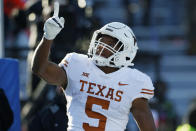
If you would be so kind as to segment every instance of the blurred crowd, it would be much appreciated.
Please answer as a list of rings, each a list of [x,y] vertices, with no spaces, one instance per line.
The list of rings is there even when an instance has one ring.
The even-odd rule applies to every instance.
[[[47,85],[44,81],[39,79],[38,77],[31,73],[30,64],[34,50],[42,38],[43,32],[43,27],[45,20],[49,18],[53,12],[53,0],[3,0],[4,8],[4,37],[5,57],[10,57],[20,59],[20,90],[21,110],[22,130],[37,131],[49,131],[62,130],[66,128],[67,119],[66,114],[66,101],[63,93],[60,89],[50,85]],[[109,1],[101,0],[58,0],[60,4],[60,10],[59,15],[65,18],[65,24],[64,28],[56,38],[53,43],[54,43],[51,51],[50,59],[56,63],[59,63],[66,53],[75,52],[86,53],[93,31],[108,22],[115,21],[120,21],[132,27],[139,26],[150,27],[153,22],[150,17],[154,0],[144,0],[140,1],[136,0],[124,0],[116,1],[107,0]],[[156,125],[159,131],[175,131],[173,130],[181,131],[179,125],[182,121],[178,117],[172,104],[166,97],[167,87],[167,83],[159,78],[157,78],[155,82],[155,97],[149,102],[152,110]],[[187,51],[191,55],[196,54],[196,44],[195,29],[196,20],[195,9],[196,1],[194,0],[190,0],[186,3],[188,7],[187,12],[189,15],[187,19],[188,39],[190,45]],[[127,131],[132,130],[138,130],[132,119],[130,114],[130,121],[127,128]],[[189,120],[183,122],[196,128],[195,111],[193,112],[194,117]],[[117,14],[112,14],[112,9],[116,9],[118,8]],[[142,60],[140,54],[137,59],[138,61]],[[148,53],[147,56],[152,56],[154,60],[154,55]],[[105,9],[110,12],[106,13]],[[188,114],[185,118],[189,118]]]

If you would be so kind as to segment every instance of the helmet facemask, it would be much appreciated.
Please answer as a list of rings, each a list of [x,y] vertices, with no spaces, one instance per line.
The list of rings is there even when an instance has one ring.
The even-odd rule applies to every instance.
[[[94,43],[94,48],[92,50],[92,56],[93,56],[92,58],[95,62],[97,64],[100,66],[105,66],[116,67],[114,63],[114,60],[117,55],[118,57],[119,52],[123,50],[123,46],[122,41],[121,43],[118,39],[116,42],[114,45],[115,46],[112,46],[103,42],[102,43],[102,38],[104,37],[97,37],[97,38]],[[105,52],[109,52],[110,53],[105,53]],[[97,36],[101,35],[103,34],[100,34]]]

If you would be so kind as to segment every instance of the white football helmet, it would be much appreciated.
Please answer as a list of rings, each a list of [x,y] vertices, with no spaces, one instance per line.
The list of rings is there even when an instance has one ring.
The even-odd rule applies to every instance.
[[[92,59],[95,64],[99,66],[105,66],[121,68],[122,67],[131,66],[135,65],[132,62],[137,52],[138,47],[137,45],[136,38],[132,30],[126,25],[122,23],[118,22],[113,22],[108,24],[107,24],[100,29],[95,31],[91,40],[91,42],[88,50],[88,54]],[[101,34],[102,34],[110,36],[117,39],[118,40],[114,47],[112,47],[100,41],[99,36]],[[112,55],[107,58],[106,58],[100,55],[104,49],[106,49],[113,53],[112,54]],[[98,54],[96,53],[98,49],[97,46],[102,46],[102,51]],[[117,50],[115,50],[115,48],[117,45],[121,47]]]

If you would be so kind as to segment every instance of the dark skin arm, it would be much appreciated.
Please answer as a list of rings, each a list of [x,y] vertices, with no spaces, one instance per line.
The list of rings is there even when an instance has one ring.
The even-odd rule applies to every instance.
[[[53,41],[52,40],[48,40],[44,38],[43,38],[37,47],[34,53],[34,54],[31,65],[33,73],[34,73],[45,80],[46,81],[50,84],[56,85],[59,86],[65,87],[67,83],[67,79],[66,72],[60,67],[56,64],[50,61],[49,60],[49,55],[51,46]]]
[[[153,118],[151,111],[148,104],[148,100],[144,98],[138,98],[134,100],[132,106],[131,111],[136,122],[140,130],[141,131],[156,131],[156,129]]]

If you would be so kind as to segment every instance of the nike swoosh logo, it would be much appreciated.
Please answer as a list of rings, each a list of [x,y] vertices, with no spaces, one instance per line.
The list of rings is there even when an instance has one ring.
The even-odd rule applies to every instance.
[[[120,86],[124,86],[129,84],[120,83],[119,81],[118,85]]]

